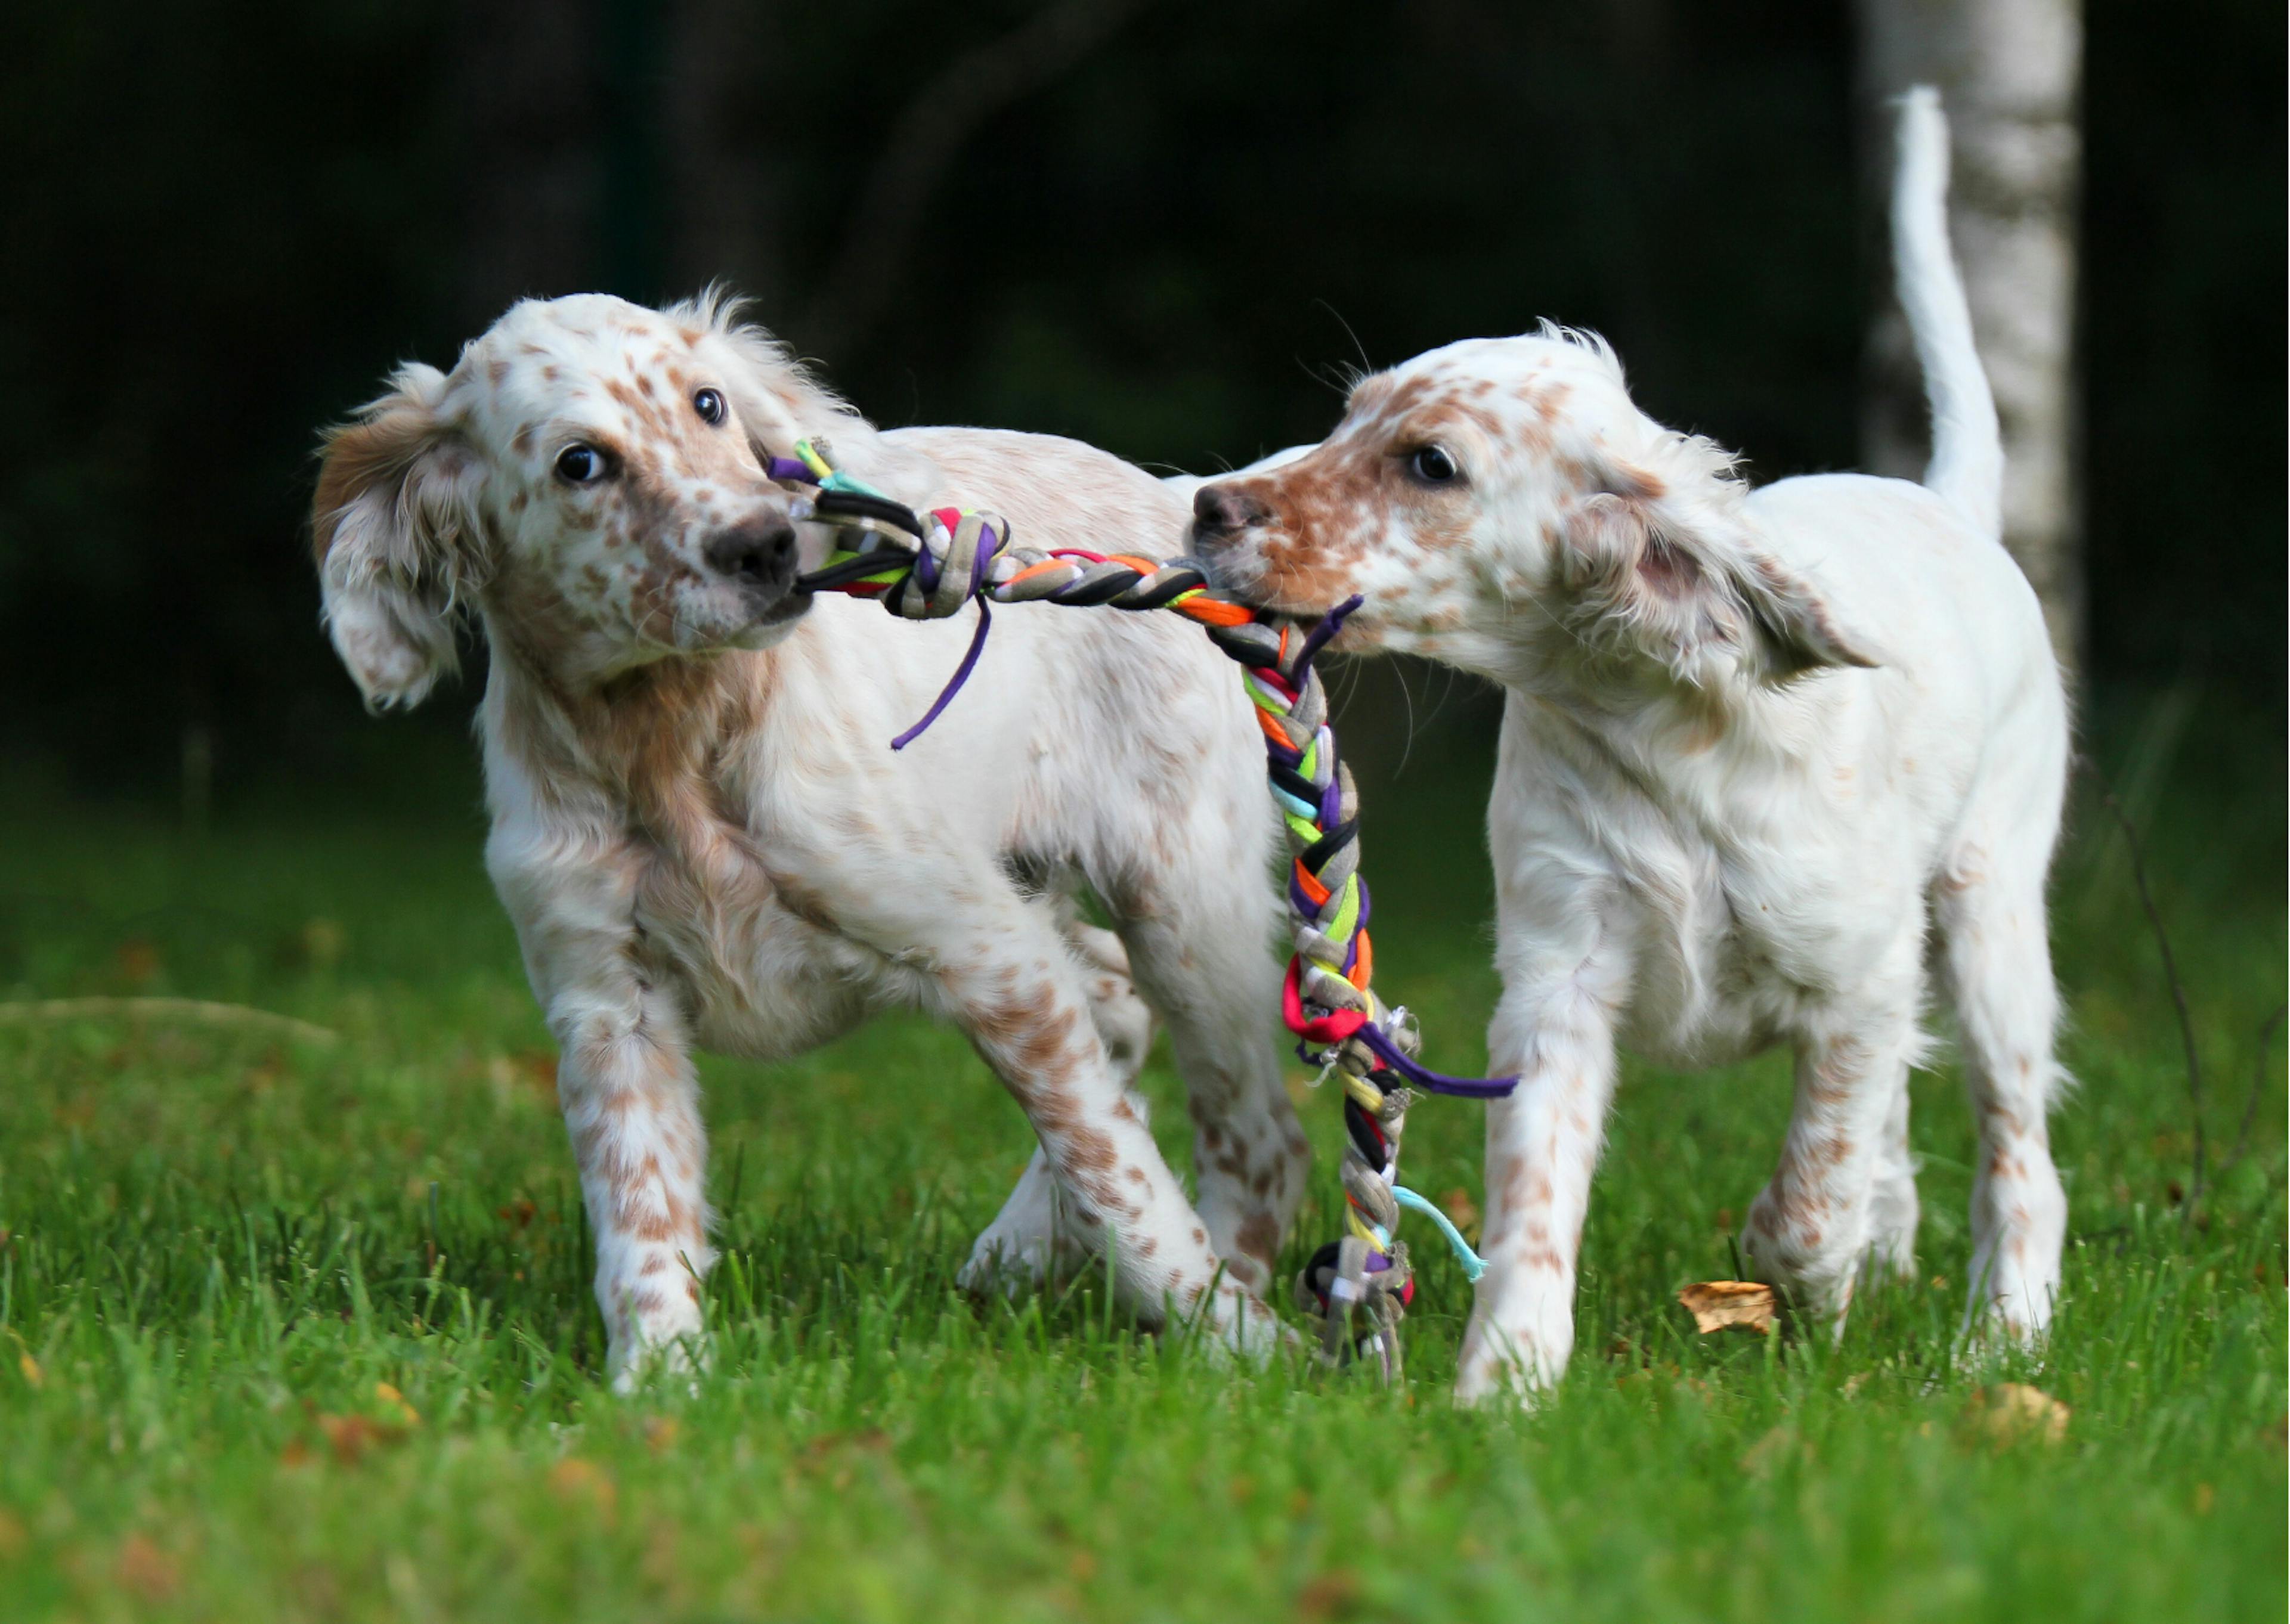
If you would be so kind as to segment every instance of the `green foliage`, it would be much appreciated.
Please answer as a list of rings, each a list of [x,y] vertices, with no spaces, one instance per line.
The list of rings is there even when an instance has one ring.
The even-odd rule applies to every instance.
[[[1856,465],[1856,378],[1878,269],[1863,199],[1850,8],[1773,1],[1430,4],[1157,0],[1067,70],[970,127],[918,208],[880,319],[840,336],[820,319],[856,205],[901,117],[948,65],[1045,10],[1045,0],[854,0],[812,8],[610,0],[593,5],[86,0],[15,8],[0,72],[0,748],[62,759],[86,781],[148,785],[170,772],[188,729],[212,737],[226,781],[254,757],[325,764],[356,702],[320,636],[306,538],[314,440],[408,356],[444,364],[515,297],[599,288],[653,302],[725,277],[878,421],[981,424],[1075,435],[1128,457],[1206,470],[1323,435],[1337,417],[1335,373],[1551,317],[1597,327],[1618,343],[1645,407],[1747,452],[1758,476]],[[2089,11],[2082,293],[2093,669],[2159,682],[2190,669],[2279,711],[2282,691],[2283,8],[2230,0],[2191,26],[2172,6],[2094,0]]]
[[[1971,1132],[1949,1069],[1917,1083],[1924,1284],[1865,1295],[1843,1336],[1697,1339],[1672,1295],[1684,1282],[1733,1275],[1728,1237],[1778,1142],[1788,1087],[1775,1060],[1700,1078],[1629,1070],[1586,1238],[1580,1352],[1563,1389],[1532,1415],[1459,1412],[1445,1399],[1468,1288],[1429,1247],[1402,1395],[1293,1364],[1252,1377],[1127,1324],[1091,1276],[1039,1298],[977,1306],[951,1276],[1026,1156],[1022,1121],[954,1034],[896,1019],[786,1067],[706,1062],[725,1259],[709,1287],[716,1365],[696,1386],[620,1399],[601,1389],[585,1233],[552,1100],[545,1036],[480,873],[465,768],[437,810],[236,811],[196,841],[140,812],[68,808],[36,790],[0,797],[12,876],[0,894],[0,993],[10,998],[177,995],[254,1004],[326,1025],[340,1041],[308,1046],[258,1028],[63,1020],[0,1028],[0,1617],[283,1619],[2279,1619],[2285,1607],[2284,1113],[2279,1051],[2268,1063],[2249,1147],[2188,1218],[2188,1108],[2167,996],[2108,824],[2081,810],[2055,909],[2078,1092],[2055,1121],[2072,1205],[2066,1301],[2047,1357],[1988,1359],[1958,1346]],[[2221,750],[2183,705],[2102,728],[2102,757],[2142,822],[2211,1070],[2214,1153],[2231,1148],[2261,1022],[2284,983],[2280,755]],[[1423,1012],[1436,1060],[1469,1069],[1493,994],[1476,827],[1485,756],[1436,731],[1398,780],[1385,741],[1363,735],[1383,987]],[[1439,1102],[1410,1118],[1410,1181],[1476,1192],[1477,1112]],[[2041,1387],[2073,1410],[2063,1442],[1995,1438],[1967,1412],[1975,1387],[2009,1379]],[[1304,1105],[1325,1169],[1338,1114],[1317,1097]],[[1317,1187],[1298,1252],[1330,1229],[1334,1192]]]

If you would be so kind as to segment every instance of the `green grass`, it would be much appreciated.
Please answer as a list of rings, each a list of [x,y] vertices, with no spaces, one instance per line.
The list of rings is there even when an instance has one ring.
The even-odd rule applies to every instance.
[[[1728,1236],[1777,1148],[1788,1090],[1779,1059],[1698,1078],[1629,1068],[1586,1238],[1578,1357],[1563,1389],[1534,1414],[1461,1412],[1445,1400],[1469,1288],[1427,1247],[1405,1393],[1296,1367],[1238,1375],[1125,1323],[1091,1278],[1050,1298],[981,1310],[951,1277],[1027,1154],[1023,1121],[955,1035],[892,1020],[792,1066],[705,1063],[725,1260],[710,1287],[717,1362],[698,1389],[622,1400],[603,1389],[583,1228],[547,1084],[547,1039],[480,870],[470,772],[459,748],[428,770],[436,796],[243,799],[198,840],[155,812],[76,804],[35,785],[0,796],[0,997],[190,995],[290,1012],[341,1034],[330,1048],[235,1029],[73,1019],[0,1028],[0,1619],[2279,1619],[2285,1611],[2285,1119],[2278,1046],[2244,1157],[2221,1176],[2285,967],[2282,756],[2166,701],[2102,714],[2094,747],[2143,825],[2208,1066],[2213,1188],[2187,1222],[2190,1118],[2175,1026],[2117,838],[2086,803],[2061,872],[2055,922],[2079,1091],[2056,1117],[2072,1212],[2065,1301],[2045,1362],[1976,1365],[1958,1349],[1971,1133],[1950,1068],[1917,1081],[1924,1284],[1865,1296],[1843,1339],[1695,1338],[1676,1288],[1734,1272]],[[1454,725],[1420,742],[1405,773],[1365,728],[1369,869],[1379,878],[1379,987],[1423,1012],[1434,1063],[1472,1068],[1493,993],[1477,832],[1485,757]],[[1438,1101],[1411,1119],[1409,1181],[1433,1193],[1477,1187],[1476,1108]],[[2038,1384],[2073,1411],[2063,1443],[1991,1438],[1967,1413],[1975,1388],[2006,1379]],[[1307,1102],[1323,1172],[1297,1247],[1331,1233],[1333,1100]]]

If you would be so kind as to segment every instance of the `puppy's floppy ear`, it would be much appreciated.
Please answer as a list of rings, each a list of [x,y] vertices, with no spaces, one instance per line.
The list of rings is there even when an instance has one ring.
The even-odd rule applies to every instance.
[[[333,644],[371,708],[415,705],[458,663],[452,612],[469,575],[475,532],[470,499],[475,464],[448,435],[437,414],[447,380],[436,368],[409,364],[391,377],[391,390],[324,435],[314,508],[313,538],[327,626]]]
[[[1763,646],[1765,675],[1782,679],[1822,667],[1877,668],[1884,662],[1875,644],[1840,627],[1829,603],[1816,587],[1761,548],[1754,548],[1734,560],[1731,583],[1750,619],[1757,639]]]
[[[1579,501],[1566,527],[1566,578],[1599,624],[1628,638],[1682,676],[1693,676],[1713,653],[1728,653],[1748,674],[1776,681],[1822,667],[1873,667],[1880,662],[1866,644],[1841,628],[1819,589],[1772,555],[1742,510],[1742,493],[1727,455],[1705,439],[1670,435],[1655,445],[1645,466],[1612,460],[1591,471],[1598,489]]]

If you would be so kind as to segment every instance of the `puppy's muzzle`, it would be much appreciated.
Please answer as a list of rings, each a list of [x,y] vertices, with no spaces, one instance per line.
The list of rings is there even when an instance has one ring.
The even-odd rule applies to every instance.
[[[706,542],[701,552],[709,569],[744,588],[759,612],[775,606],[789,594],[797,572],[797,536],[792,524],[782,516],[756,518],[717,532]]]
[[[1198,488],[1193,500],[1194,519],[1189,551],[1221,578],[1225,572],[1213,567],[1227,563],[1229,551],[1249,530],[1269,520],[1272,513],[1261,501],[1237,486],[1211,484]]]

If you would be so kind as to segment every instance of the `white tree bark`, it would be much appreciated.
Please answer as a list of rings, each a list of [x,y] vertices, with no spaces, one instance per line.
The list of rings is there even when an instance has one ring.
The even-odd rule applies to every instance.
[[[2006,458],[2002,506],[2006,542],[2039,594],[2060,656],[2071,671],[2080,664],[2084,598],[2080,549],[2079,420],[2074,344],[2081,138],[2078,119],[2083,34],[2081,0],[1859,0],[1861,91],[1884,136],[1867,143],[1870,215],[1881,220],[1890,188],[1890,97],[1919,82],[1938,86],[1952,126],[1954,162],[1950,221],[1980,348],[1997,399]],[[1914,477],[1926,457],[1922,388],[1903,321],[1887,296],[1871,331],[1871,383],[1863,434],[1870,468]]]

